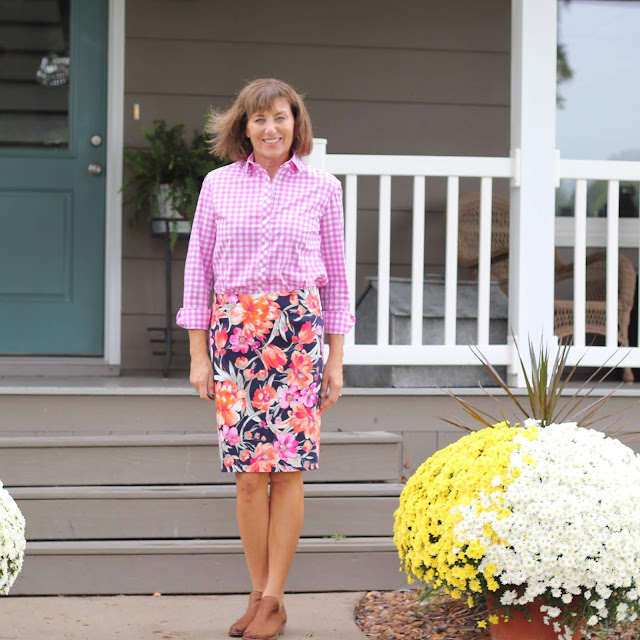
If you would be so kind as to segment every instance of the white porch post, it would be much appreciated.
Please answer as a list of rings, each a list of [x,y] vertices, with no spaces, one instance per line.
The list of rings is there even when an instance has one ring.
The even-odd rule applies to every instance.
[[[325,170],[326,162],[326,157],[327,139],[321,138],[313,138],[313,146],[312,151],[307,157],[303,158],[309,165],[319,169]]]
[[[554,206],[557,168],[555,151],[557,0],[512,0],[511,101],[511,154],[516,164],[511,191],[510,239],[509,315],[512,330],[520,346],[524,362],[528,363],[528,340],[538,346],[542,336],[548,345],[553,340],[554,256]],[[515,356],[508,371],[509,383],[515,386],[524,386],[524,380]]]

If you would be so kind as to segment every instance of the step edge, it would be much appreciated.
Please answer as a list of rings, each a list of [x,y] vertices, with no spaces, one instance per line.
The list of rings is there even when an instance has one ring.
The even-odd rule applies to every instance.
[[[189,554],[244,553],[240,539],[190,539],[168,540],[139,540],[134,542],[118,540],[62,541],[27,541],[25,556],[43,555],[148,555],[157,554],[172,555]],[[392,537],[372,536],[374,537],[355,537],[343,539],[325,538],[301,538],[298,544],[297,553],[327,552],[342,553],[365,552],[382,552],[397,551]]]
[[[123,435],[119,434],[107,435],[66,435],[18,436],[0,436],[0,448],[15,448],[82,447],[145,447],[168,446],[218,446],[218,437],[216,433],[197,433],[193,434],[145,434]],[[349,431],[325,431],[321,436],[323,445],[348,444],[394,444],[402,442],[402,435],[382,430],[353,432]]]
[[[107,487],[91,485],[82,486],[76,485],[48,487],[5,487],[14,499],[27,501],[109,499],[115,500],[138,499],[214,499],[235,497],[236,493],[235,485],[209,485],[150,485],[146,486],[128,485],[111,485]],[[312,498],[359,497],[398,497],[405,485],[401,483],[392,482],[386,483],[363,482],[361,483],[321,483],[305,485],[305,497]]]

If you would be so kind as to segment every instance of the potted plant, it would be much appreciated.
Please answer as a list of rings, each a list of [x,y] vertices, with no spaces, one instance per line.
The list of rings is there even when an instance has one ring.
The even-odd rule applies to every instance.
[[[178,235],[189,235],[199,193],[204,178],[211,170],[228,163],[212,155],[202,134],[195,131],[190,145],[183,138],[184,123],[168,128],[164,120],[155,120],[151,131],[142,127],[144,136],[149,143],[149,148],[124,150],[124,158],[131,171],[130,179],[122,186],[123,191],[130,191],[132,206],[130,226],[136,228],[141,216],[146,215],[152,222],[152,232],[160,234],[170,232],[172,249]]]
[[[476,353],[514,403],[519,422],[509,422],[503,413],[499,419],[456,398],[483,427],[476,431],[460,422],[469,434],[427,459],[407,482],[395,514],[394,539],[410,582],[414,577],[430,586],[441,587],[454,598],[466,597],[470,607],[485,599],[490,615],[479,626],[488,626],[493,640],[579,640],[582,628],[592,631],[633,623],[640,611],[640,457],[614,437],[588,427],[598,420],[593,416],[612,394],[593,400],[581,390],[560,407],[560,395],[576,369],[561,378],[569,347],[560,348],[552,364],[547,351],[541,349],[537,358],[530,345],[532,370],[526,378],[530,407],[525,408],[482,355]]]
[[[13,499],[3,486],[0,480],[0,595],[8,595],[9,591],[16,579],[23,565],[24,553],[26,545],[25,532],[25,519],[19,508]]]

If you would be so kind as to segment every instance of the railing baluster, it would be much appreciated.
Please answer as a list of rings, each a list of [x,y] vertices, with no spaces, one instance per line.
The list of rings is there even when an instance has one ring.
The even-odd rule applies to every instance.
[[[586,238],[587,184],[585,179],[578,179],[576,183],[575,206],[574,216],[575,220],[574,237],[574,290],[573,294],[574,300],[573,326],[574,346],[584,347],[586,338],[586,265]]]
[[[607,229],[606,294],[606,347],[618,347],[618,250],[619,242],[618,238],[619,216],[619,181],[611,179],[608,183],[607,218]]]
[[[345,194],[345,257],[347,273],[347,277],[350,299],[350,307],[351,313],[355,315],[356,285],[357,251],[357,176],[352,174],[346,175]],[[355,330],[351,330],[345,337],[345,344],[352,345],[355,343]]]
[[[415,176],[414,180],[413,201],[412,254],[412,284],[411,307],[411,345],[421,345],[423,341],[423,298],[425,223],[425,176]]]
[[[450,175],[447,180],[446,236],[445,273],[445,322],[444,345],[456,345],[457,298],[457,275],[458,241],[459,193],[459,177]]]
[[[377,344],[386,347],[389,343],[389,298],[390,276],[390,253],[391,231],[391,175],[380,175],[379,209],[378,259],[378,293],[377,316]]]
[[[478,285],[477,345],[489,345],[490,301],[491,239],[492,207],[492,179],[484,176],[481,180],[481,191],[479,233]]]

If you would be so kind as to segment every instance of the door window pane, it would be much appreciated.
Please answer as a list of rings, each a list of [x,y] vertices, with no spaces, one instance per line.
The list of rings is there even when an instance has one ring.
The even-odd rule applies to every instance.
[[[68,123],[70,70],[69,31],[70,8],[68,0],[3,0],[0,4],[0,127],[0,147],[46,147],[67,148],[69,131]]]

